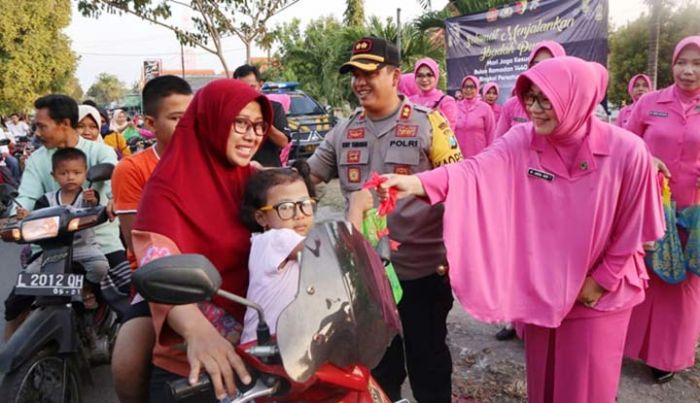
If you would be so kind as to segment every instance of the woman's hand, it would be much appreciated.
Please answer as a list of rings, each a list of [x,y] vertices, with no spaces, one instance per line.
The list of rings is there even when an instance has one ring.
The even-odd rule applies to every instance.
[[[600,298],[601,298],[605,291],[592,277],[588,276],[585,281],[583,286],[578,296],[577,301],[586,306],[590,308],[596,305]]]
[[[388,179],[381,184],[377,191],[380,201],[388,200],[389,194],[388,188],[394,187],[398,189],[398,198],[406,197],[411,195],[421,197],[426,195],[425,190],[419,178],[414,175],[407,175],[387,174],[382,176]]]
[[[668,178],[671,178],[671,174],[670,171],[663,161],[657,158],[653,158],[653,161],[654,167],[657,173],[660,172],[665,176]]]
[[[190,333],[184,336],[187,346],[187,357],[191,368],[189,378],[190,385],[196,383],[202,368],[208,373],[211,379],[217,398],[221,400],[227,396],[234,396],[236,392],[236,385],[234,379],[234,370],[245,385],[251,383],[251,378],[242,360],[236,353],[232,344],[219,334],[212,324],[208,322],[204,325],[195,327]]]

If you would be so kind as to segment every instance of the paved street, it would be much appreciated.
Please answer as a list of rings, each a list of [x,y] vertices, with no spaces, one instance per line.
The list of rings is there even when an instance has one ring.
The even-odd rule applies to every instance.
[[[108,366],[102,366],[93,369],[93,375],[94,385],[83,385],[84,399],[85,403],[119,403],[113,388],[110,371]],[[20,247],[9,243],[0,242],[0,291],[3,301],[14,285],[19,267],[19,259]],[[4,303],[0,307],[3,320],[0,320],[0,334],[4,333]],[[4,344],[3,340],[0,340],[0,345]]]

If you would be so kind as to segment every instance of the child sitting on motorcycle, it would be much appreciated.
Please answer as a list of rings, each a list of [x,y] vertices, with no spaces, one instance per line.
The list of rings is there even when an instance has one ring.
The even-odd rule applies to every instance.
[[[247,298],[262,307],[272,335],[276,332],[277,319],[282,310],[293,301],[297,292],[299,280],[299,270],[298,253],[302,250],[305,237],[313,227],[316,208],[315,189],[309,178],[309,168],[305,161],[297,159],[292,168],[270,169],[259,171],[250,178],[247,184],[240,218],[252,232],[249,262],[249,282]],[[258,323],[257,313],[250,308],[246,311],[241,342],[245,343],[256,339],[256,330]]]
[[[82,184],[86,181],[87,171],[87,157],[82,151],[76,148],[64,148],[56,151],[52,157],[52,175],[54,179],[60,186],[59,190],[47,193],[36,201],[34,210],[62,205],[71,205],[75,207],[93,207],[99,204],[99,195],[93,188],[83,189]],[[93,228],[88,228],[75,233],[73,247],[73,261],[80,264],[86,272],[85,278],[94,290],[99,289],[99,285],[109,268],[109,262],[101,251],[95,239],[95,234]],[[83,294],[85,307],[91,309],[97,307],[97,302],[93,293],[88,291]],[[36,273],[40,271],[41,265],[41,259],[35,259],[25,270]],[[27,209],[17,208],[17,219],[23,219],[30,213]]]

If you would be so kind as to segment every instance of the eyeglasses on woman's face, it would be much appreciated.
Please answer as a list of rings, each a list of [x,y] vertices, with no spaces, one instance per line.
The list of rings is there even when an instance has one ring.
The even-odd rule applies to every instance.
[[[263,121],[257,122],[253,122],[246,118],[242,117],[236,117],[234,121],[233,128],[236,133],[243,134],[247,134],[252,129],[253,133],[257,136],[263,136],[267,131],[269,126],[267,122]]]
[[[530,91],[524,95],[524,101],[527,107],[530,108],[534,106],[536,102],[541,109],[546,111],[550,110],[554,107],[551,102],[544,94],[540,93],[536,94],[534,92]]]

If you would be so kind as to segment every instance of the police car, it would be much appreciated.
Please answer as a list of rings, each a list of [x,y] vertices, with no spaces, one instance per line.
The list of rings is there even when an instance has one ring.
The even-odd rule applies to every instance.
[[[326,134],[335,124],[335,120],[330,112],[330,108],[324,108],[318,102],[303,91],[297,89],[299,82],[268,82],[263,85],[262,92],[272,100],[282,103],[287,111],[287,121],[292,145],[289,155],[290,160],[310,157],[318,146],[323,140]]]

